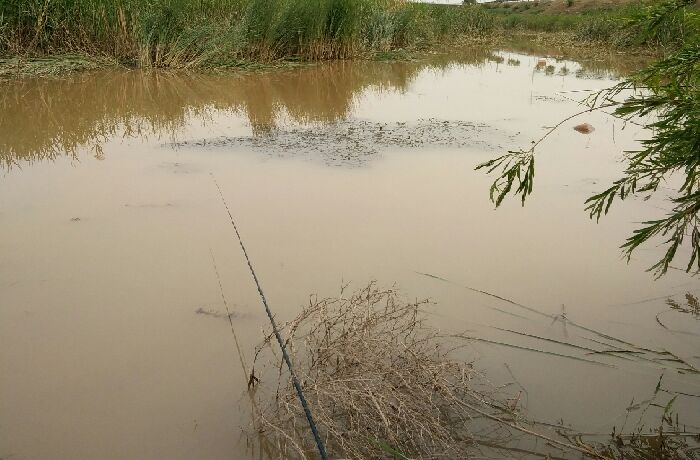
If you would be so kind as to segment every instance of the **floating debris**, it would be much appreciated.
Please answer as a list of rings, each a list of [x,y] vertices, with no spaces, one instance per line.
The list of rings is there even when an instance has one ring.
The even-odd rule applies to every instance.
[[[615,360],[632,361],[666,369],[671,369],[680,374],[700,374],[700,369],[693,363],[666,349],[642,346],[586,326],[576,322],[564,314],[554,315],[487,291],[453,282],[447,279],[429,273],[415,272],[421,275],[467,289],[471,291],[491,297],[539,316],[555,321],[562,320],[567,325],[579,331],[579,338],[600,345],[602,349],[583,346],[569,341],[565,342],[556,339],[510,329],[496,328],[504,332],[526,337],[569,349],[577,349],[585,353],[581,356],[577,356],[555,352],[551,350],[521,345],[477,337],[473,337],[474,340],[531,352],[546,354],[606,366],[611,365],[590,359],[592,355],[604,355]],[[691,298],[687,298],[689,305],[695,301]],[[661,322],[657,316],[657,322],[666,328]]]
[[[124,204],[124,207],[135,208],[168,208],[173,207],[176,205],[175,204],[168,202],[164,202],[166,203],[148,203],[132,204],[128,203]]]
[[[591,124],[587,123],[581,123],[583,124],[575,125],[573,129],[578,132],[584,134],[588,134],[592,133],[595,129]]]
[[[195,312],[195,314],[214,318],[225,319],[231,318],[234,319],[244,319],[250,316],[249,314],[234,311],[229,314],[223,312],[218,310],[212,309],[208,309],[203,307],[199,307]]]
[[[696,296],[691,293],[686,293],[685,295],[686,305],[683,305],[672,298],[668,298],[666,302],[671,308],[673,310],[683,313],[691,314],[695,319],[700,319],[700,302]]]
[[[502,143],[514,139],[502,131],[485,124],[454,120],[427,119],[407,122],[384,123],[355,120],[347,120],[331,124],[316,124],[274,129],[259,135],[231,137],[225,136],[165,144],[169,147],[180,148],[221,148],[259,150],[271,155],[282,157],[295,156],[321,158],[325,163],[333,165],[361,165],[385,150],[393,148],[446,147],[476,147],[480,149],[496,150],[503,147]]]

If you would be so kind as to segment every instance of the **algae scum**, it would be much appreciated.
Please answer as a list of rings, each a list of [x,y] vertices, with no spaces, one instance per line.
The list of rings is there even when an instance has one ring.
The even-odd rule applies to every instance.
[[[218,149],[239,149],[250,150],[278,157],[292,156],[320,160],[329,165],[361,165],[384,151],[393,149],[458,147],[471,147],[494,151],[502,146],[491,143],[500,138],[506,138],[503,134],[485,124],[477,124],[459,121],[430,119],[407,122],[381,123],[358,120],[336,122],[331,125],[318,125],[288,128],[273,128],[257,135],[233,137],[223,136],[199,140],[185,141],[169,144],[167,147],[197,149],[201,148]]]
[[[94,72],[62,78],[5,81],[0,96],[0,225],[5,236],[0,245],[0,458],[260,458],[270,454],[250,427],[255,413],[247,392],[256,347],[268,323],[212,178],[213,174],[235,218],[280,325],[300,315],[312,292],[328,298],[378,280],[378,286],[397,285],[402,298],[434,300],[420,306],[433,330],[471,337],[457,358],[482,372],[512,413],[555,425],[564,432],[608,434],[637,425],[655,426],[668,406],[687,431],[698,430],[700,409],[700,322],[697,318],[698,280],[676,269],[656,282],[643,270],[659,258],[660,247],[639,252],[629,264],[619,258],[618,246],[641,219],[650,219],[664,212],[661,198],[631,202],[598,226],[582,212],[584,199],[619,176],[621,152],[637,148],[645,134],[637,125],[624,126],[600,111],[571,120],[541,144],[537,189],[525,209],[513,201],[495,213],[488,199],[489,178],[473,170],[476,165],[510,150],[528,147],[556,123],[582,108],[577,102],[592,91],[610,86],[630,62],[563,60],[535,48],[525,52],[471,49],[413,62],[338,62],[260,73],[199,75],[152,72]],[[278,374],[257,369],[262,386],[275,385]],[[595,129],[585,134],[573,129],[586,122]]]

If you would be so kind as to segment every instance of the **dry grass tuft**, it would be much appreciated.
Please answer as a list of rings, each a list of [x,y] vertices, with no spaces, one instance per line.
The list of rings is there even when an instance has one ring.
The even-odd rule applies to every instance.
[[[665,406],[659,428],[650,430],[639,423],[632,432],[607,434],[581,433],[562,423],[543,423],[527,419],[519,413],[519,395],[508,399],[462,358],[466,353],[458,353],[468,342],[465,336],[444,334],[427,324],[423,310],[431,302],[424,300],[406,303],[394,289],[380,289],[373,283],[348,297],[319,299],[314,297],[296,318],[285,326],[283,333],[300,382],[330,457],[336,459],[390,458],[394,459],[519,458],[575,458],[605,460],[641,459],[648,460],[660,458],[700,460],[700,434],[685,429],[670,412],[676,394]],[[256,388],[255,423],[264,449],[283,458],[318,458],[303,410],[287,373],[269,334],[257,350],[249,386],[258,386],[261,380],[265,389]],[[648,410],[654,402],[661,386],[661,379],[653,398],[646,402]],[[265,385],[277,381],[276,389]]]
[[[452,358],[453,353],[465,345],[465,339],[445,336],[426,325],[421,310],[429,301],[403,302],[394,289],[383,290],[371,284],[350,296],[318,300],[314,298],[295,320],[287,325],[285,332],[298,376],[330,455],[334,458],[364,459],[370,458],[462,458],[471,456],[480,448],[476,440],[499,440],[504,434],[498,425],[480,415],[481,411],[504,413],[510,410],[499,406],[493,396],[494,390],[471,365]],[[302,409],[288,375],[280,369],[276,398],[261,414],[258,428],[279,450],[281,458],[312,458],[314,449]],[[256,359],[257,366],[263,353],[273,352],[269,339],[258,348]]]

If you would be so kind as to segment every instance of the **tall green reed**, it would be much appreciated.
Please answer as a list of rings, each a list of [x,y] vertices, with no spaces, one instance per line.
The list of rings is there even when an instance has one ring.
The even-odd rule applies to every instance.
[[[483,33],[492,26],[491,18],[480,8],[475,6],[422,5],[398,0],[151,0],[147,2],[138,0],[5,0],[0,7],[0,55],[41,55],[79,52],[110,57],[125,63],[152,67],[208,67],[231,65],[244,60],[263,60],[283,58],[316,59],[346,58],[368,53],[399,48],[427,46],[455,36]]]

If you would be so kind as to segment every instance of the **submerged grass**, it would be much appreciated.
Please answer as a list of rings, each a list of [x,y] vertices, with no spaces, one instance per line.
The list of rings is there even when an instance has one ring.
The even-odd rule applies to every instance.
[[[563,312],[558,315],[547,313],[537,308],[523,304],[487,291],[456,283],[444,278],[428,273],[415,272],[421,275],[460,287],[479,294],[493,298],[539,317],[556,322],[561,322],[564,328],[568,326],[580,332],[579,339],[601,345],[601,349],[582,346],[571,341],[563,341],[515,330],[499,328],[493,328],[498,330],[519,336],[534,339],[538,342],[542,342],[585,352],[584,356],[576,356],[554,352],[548,349],[524,346],[495,340],[473,337],[474,340],[517,349],[604,366],[615,367],[615,365],[594,360],[590,357],[604,355],[615,360],[620,360],[654,366],[663,369],[671,369],[680,374],[689,374],[700,375],[700,370],[690,362],[665,349],[639,345],[623,339],[589,327],[574,321]],[[689,306],[698,299],[692,296],[686,298]],[[669,305],[684,308],[672,299],[668,299]]]

